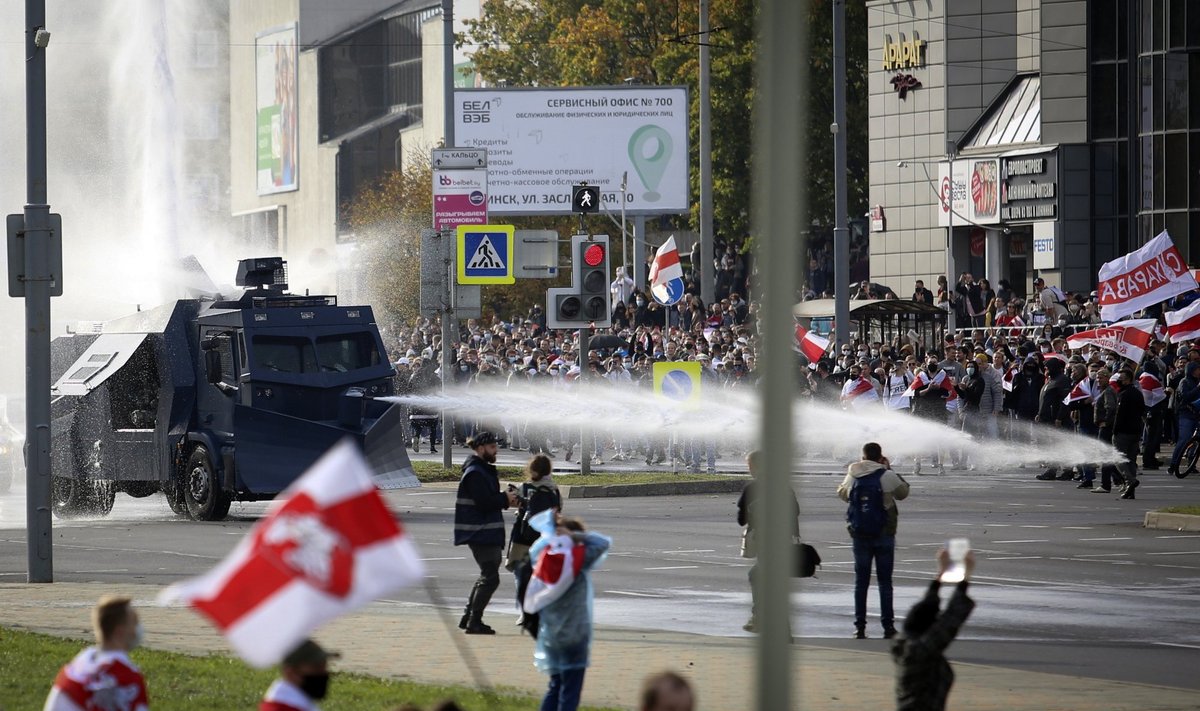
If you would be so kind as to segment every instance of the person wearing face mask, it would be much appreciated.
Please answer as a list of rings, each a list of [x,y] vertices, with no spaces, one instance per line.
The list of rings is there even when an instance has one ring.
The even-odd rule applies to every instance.
[[[1020,371],[1013,377],[1010,404],[1018,420],[1014,425],[1013,438],[1014,444],[1028,445],[1033,443],[1033,426],[1038,413],[1040,402],[1040,393],[1045,383],[1045,378],[1040,369],[1037,357],[1031,354],[1025,358]]]
[[[1143,419],[1146,409],[1142,391],[1134,385],[1134,379],[1132,370],[1125,368],[1118,372],[1117,406],[1113,418],[1113,445],[1127,458],[1124,466],[1125,490],[1120,498],[1130,500],[1135,499],[1135,490],[1139,485],[1137,474],[1137,463],[1138,451],[1143,428]]]
[[[316,703],[327,695],[329,681],[328,660],[339,658],[339,654],[326,651],[309,638],[287,655],[282,662],[280,678],[273,682],[259,706],[259,711],[320,711]]]
[[[149,704],[145,680],[139,668],[130,660],[128,653],[141,644],[143,633],[138,614],[133,608],[129,597],[107,596],[101,598],[93,609],[91,616],[96,645],[83,650],[69,663],[60,669],[42,711],[79,711],[83,709],[127,709],[131,711],[148,711]]]

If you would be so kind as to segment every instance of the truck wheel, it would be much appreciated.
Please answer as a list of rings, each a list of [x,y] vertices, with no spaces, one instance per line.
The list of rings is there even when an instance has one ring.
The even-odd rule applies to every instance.
[[[197,445],[189,457],[185,472],[184,495],[189,516],[195,520],[204,521],[221,520],[227,515],[231,500],[221,487],[207,449],[202,445]]]
[[[111,512],[115,499],[116,487],[114,482],[107,480],[95,480],[84,477],[53,477],[51,487],[52,511],[58,519],[71,519],[83,516],[106,516]]]

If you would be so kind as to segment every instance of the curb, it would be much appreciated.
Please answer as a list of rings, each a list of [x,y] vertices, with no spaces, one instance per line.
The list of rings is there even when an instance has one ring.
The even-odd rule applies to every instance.
[[[713,481],[666,482],[634,484],[559,486],[563,499],[622,497],[664,496],[702,494],[740,493],[748,483],[748,479],[726,479]]]
[[[1150,511],[1145,514],[1144,523],[1144,528],[1194,532],[1200,532],[1200,516],[1184,514]]]

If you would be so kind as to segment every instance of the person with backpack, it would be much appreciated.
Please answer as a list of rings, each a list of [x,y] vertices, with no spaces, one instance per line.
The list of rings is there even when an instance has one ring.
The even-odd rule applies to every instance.
[[[552,479],[552,467],[550,458],[542,453],[533,457],[526,466],[528,480],[522,484],[517,495],[519,507],[511,532],[505,568],[514,574],[516,581],[516,597],[518,609],[522,608],[526,592],[533,568],[529,553],[530,547],[541,534],[529,525],[530,518],[548,508],[560,513],[562,509],[562,497],[557,485]],[[537,614],[521,613],[516,624],[536,639],[539,620]]]
[[[898,509],[895,502],[907,498],[911,487],[901,476],[892,470],[878,443],[870,442],[863,445],[861,461],[850,464],[845,478],[837,490],[838,496],[849,504],[846,515],[847,527],[852,539],[855,576],[855,639],[865,639],[867,595],[870,583],[872,563],[875,568],[879,590],[881,622],[885,639],[895,638],[892,578],[898,517]]]

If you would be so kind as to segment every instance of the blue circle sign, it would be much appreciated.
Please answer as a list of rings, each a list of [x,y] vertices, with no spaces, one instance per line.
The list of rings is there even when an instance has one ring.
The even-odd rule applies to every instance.
[[[673,370],[663,375],[661,386],[662,394],[667,398],[678,401],[685,401],[691,398],[695,386],[689,373],[681,370]]]

